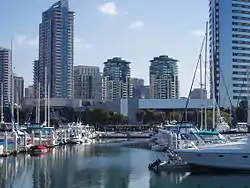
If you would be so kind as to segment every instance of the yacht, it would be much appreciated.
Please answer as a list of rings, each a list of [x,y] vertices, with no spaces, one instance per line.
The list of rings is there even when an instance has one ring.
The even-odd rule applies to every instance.
[[[68,139],[68,143],[73,144],[80,144],[85,143],[85,140],[83,136],[82,135],[82,129],[83,129],[82,125],[73,125],[75,126],[71,126],[70,134],[70,138]]]
[[[243,170],[250,170],[250,136],[247,136],[247,137],[237,142],[230,142],[222,144],[216,144],[201,146],[185,149],[178,149],[174,151],[185,161],[190,165],[194,167],[212,168],[219,169]]]
[[[179,142],[181,139],[186,140],[186,139],[191,136],[188,136],[194,132],[199,132],[199,129],[195,126],[189,123],[185,122],[181,124],[176,123],[178,124],[169,126],[168,124],[167,129],[159,130],[158,129],[158,133],[157,133],[150,138],[151,142],[153,142],[152,147],[151,145],[151,150],[158,151],[164,151],[166,148],[171,147],[175,147],[179,144],[176,143]],[[186,143],[184,144],[188,144],[190,143]]]

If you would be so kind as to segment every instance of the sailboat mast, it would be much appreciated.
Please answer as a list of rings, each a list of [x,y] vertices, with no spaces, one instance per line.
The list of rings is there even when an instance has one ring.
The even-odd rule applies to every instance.
[[[16,111],[17,121],[16,119],[17,122],[18,127],[19,125],[19,93],[17,90],[16,97]]]
[[[200,95],[202,96],[200,96],[203,102],[203,91],[202,93],[203,89],[203,85],[202,74],[203,73],[202,70],[202,57],[200,53],[199,57],[200,69]],[[203,130],[203,104],[201,104],[201,112],[200,117],[201,115],[201,120],[200,129]]]
[[[46,124],[47,122],[47,65],[45,65],[45,80],[44,91],[45,89],[44,98],[44,114],[45,112],[44,117],[45,115],[44,120]]]
[[[3,97],[4,93],[4,85],[2,81],[1,84],[1,123],[5,122],[4,121],[4,95]]]
[[[40,123],[40,81],[38,84],[38,102],[37,107],[38,105],[37,112],[37,116],[38,114],[37,119],[37,123]]]
[[[204,75],[205,73],[204,82],[205,98],[205,109],[204,107],[205,115],[205,130],[207,130],[207,56],[208,40],[208,22],[206,22],[206,31],[205,36],[206,34],[205,39],[205,70]]]
[[[215,107],[216,103],[215,92],[216,83],[215,85],[215,72],[214,68],[215,68],[214,64],[215,64],[214,58],[213,57],[213,61],[211,65],[212,71],[212,98],[213,102],[212,117],[212,128],[215,129]],[[214,57],[214,54],[213,55]]]
[[[48,114],[48,124],[47,124],[49,128],[50,126],[50,81],[49,79],[48,90],[48,108],[47,106]]]
[[[36,97],[36,110],[35,108],[36,112],[36,116],[35,119],[36,117],[35,122],[38,123],[38,101],[37,100],[38,96],[36,95],[35,99]]]
[[[13,60],[13,56],[12,58],[13,54],[13,42],[11,38],[11,50],[10,54],[11,68],[12,66],[11,73],[11,83],[12,81],[11,86],[12,86],[11,89],[12,87],[11,96],[11,111],[13,119],[12,120],[12,129],[13,131],[15,126],[14,123],[15,125],[14,112],[14,73]]]
[[[249,102],[250,98],[250,90],[249,85],[250,87],[249,73],[249,68],[247,71],[247,78],[248,92],[247,100],[248,102],[248,108],[247,115],[248,113],[247,118],[247,125],[249,128],[250,124],[250,100]]]

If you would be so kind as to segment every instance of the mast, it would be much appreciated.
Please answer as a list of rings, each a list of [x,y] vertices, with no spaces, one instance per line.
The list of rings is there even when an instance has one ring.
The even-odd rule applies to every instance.
[[[205,115],[205,128],[203,129],[207,130],[207,56],[208,40],[208,22],[206,22],[206,29],[205,44],[205,71],[204,84],[205,96],[206,94],[205,99],[205,109],[204,107]]]
[[[50,126],[50,81],[49,79],[48,90],[48,110],[47,108],[48,112],[48,124],[47,124],[49,128]]]
[[[249,102],[250,98],[250,90],[249,85],[250,87],[249,73],[249,68],[247,71],[247,78],[248,92],[247,98],[248,104],[248,108],[247,115],[248,113],[247,118],[247,126],[250,127],[250,100]]]
[[[38,114],[37,119],[37,123],[40,123],[40,81],[38,84],[38,102],[37,107],[38,105],[37,112],[37,116]]]
[[[36,94],[35,99],[36,97],[36,117],[34,118],[36,118],[35,122],[38,123],[38,104],[37,100],[38,96]]]
[[[203,100],[203,91],[202,93],[203,89],[203,85],[202,74],[203,73],[202,68],[202,57],[200,53],[199,57],[200,69],[200,93],[201,97],[200,95],[202,102]],[[203,106],[201,103],[201,112],[200,117],[201,115],[201,120],[200,129],[203,130]]]
[[[4,93],[4,85],[2,81],[1,84],[1,123],[5,122],[4,121],[4,95],[3,97]]]
[[[44,120],[46,124],[47,122],[47,65],[45,65],[45,80],[44,91],[45,89],[44,98],[44,111],[45,115],[44,113]]]
[[[19,127],[19,93],[17,90],[16,97],[16,109],[17,107],[16,111],[17,115],[16,113],[17,117],[17,124]]]
[[[215,107],[216,103],[215,92],[215,86],[216,88],[215,81],[215,73],[214,66],[215,68],[214,63],[215,63],[214,60],[214,58],[211,67],[212,65],[212,94],[213,98],[211,99],[213,99],[213,103],[212,116],[212,128],[215,129]]]
[[[12,87],[11,96],[11,108],[12,118],[13,116],[12,121],[12,130],[14,130],[15,126],[14,111],[14,72],[13,61],[12,57],[13,53],[13,42],[11,38],[11,50],[10,55],[11,67],[13,67],[11,70],[11,83],[12,81],[11,86],[12,86],[11,89]]]

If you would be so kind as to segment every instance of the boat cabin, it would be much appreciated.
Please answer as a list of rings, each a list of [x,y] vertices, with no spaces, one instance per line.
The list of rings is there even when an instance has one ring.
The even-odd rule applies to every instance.
[[[199,132],[194,132],[194,134],[198,136],[206,143],[224,143],[229,141],[222,135],[218,132],[210,131],[197,131]]]
[[[47,135],[45,134],[50,134],[54,131],[54,127],[44,127],[40,124],[35,124],[31,125],[27,126],[27,127],[25,131],[29,134],[31,134],[33,131],[35,136],[39,136],[40,134],[40,130],[42,133],[42,137],[44,137]]]

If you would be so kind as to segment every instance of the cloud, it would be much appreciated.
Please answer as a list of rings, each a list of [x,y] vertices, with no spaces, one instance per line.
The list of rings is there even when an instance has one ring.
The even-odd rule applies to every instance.
[[[31,38],[24,34],[18,34],[14,36],[13,40],[14,44],[18,45],[19,46],[26,46],[37,47],[38,49],[39,44],[39,40],[38,36],[35,38]],[[91,46],[90,44],[86,43],[86,42],[83,38],[77,37],[74,38],[75,48],[86,49],[90,48]]]
[[[98,8],[98,10],[103,13],[111,16],[116,16],[118,13],[116,4],[113,2],[107,2],[103,4],[101,4]]]
[[[86,42],[83,38],[77,37],[75,37],[74,40],[74,47],[76,50],[81,49],[88,49],[92,47],[92,45]]]
[[[144,22],[140,20],[136,20],[138,21],[134,21],[134,22],[130,24],[129,28],[132,29],[136,29],[140,28],[144,26]]]
[[[192,34],[199,37],[202,36],[206,35],[204,34],[206,33],[202,30],[195,30],[190,33]]]
[[[31,38],[24,34],[18,34],[14,36],[13,42],[19,46],[27,46],[38,47],[39,43],[39,39],[38,36],[34,38]]]

